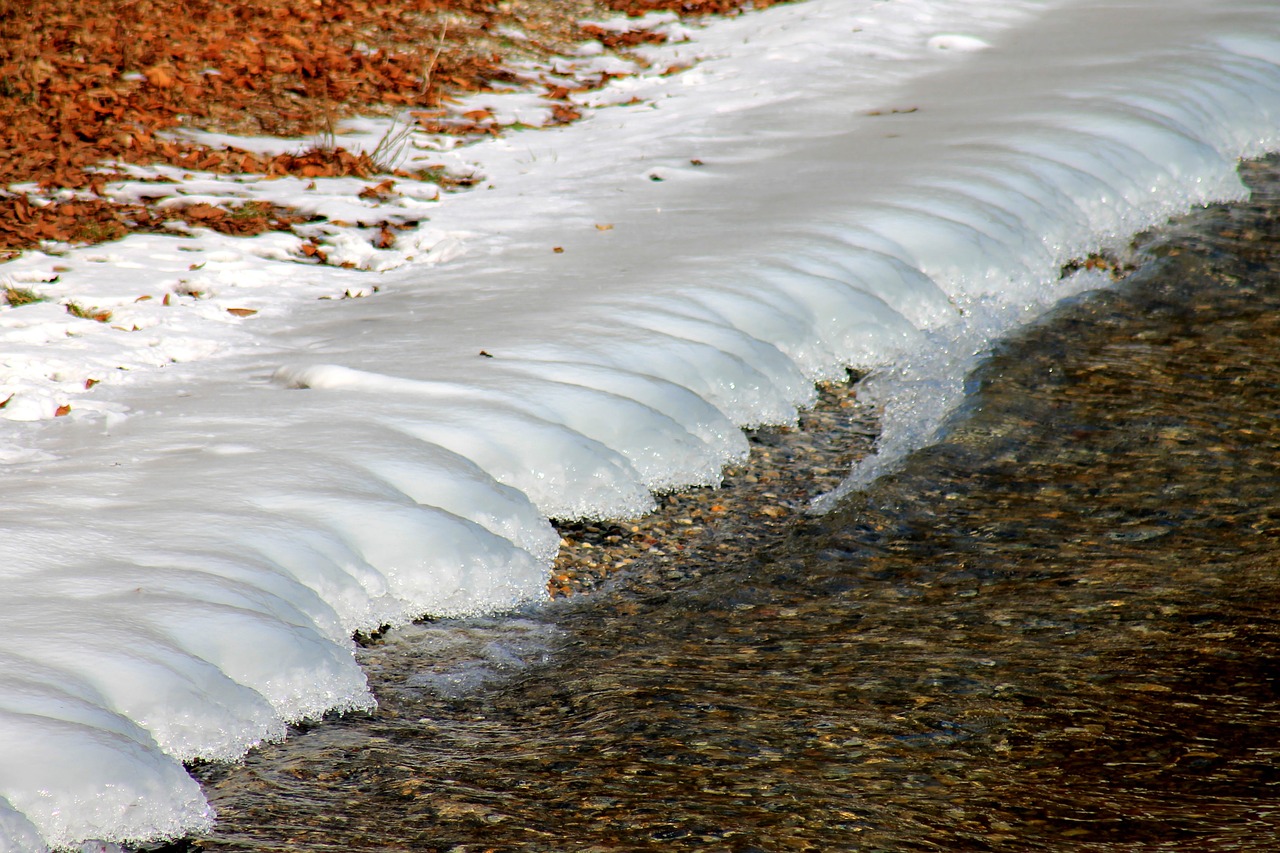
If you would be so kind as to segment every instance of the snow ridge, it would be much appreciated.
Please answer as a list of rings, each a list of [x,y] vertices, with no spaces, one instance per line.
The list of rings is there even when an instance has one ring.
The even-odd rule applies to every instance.
[[[962,394],[964,374],[992,339],[1100,278],[1060,279],[1061,265],[1200,203],[1242,197],[1235,159],[1277,149],[1280,130],[1280,17],[1267,2],[1139,0],[1111,10],[1071,1],[911,0],[890,4],[813,0],[714,25],[669,55],[696,54],[703,62],[683,75],[617,83],[644,89],[645,104],[604,108],[582,123],[527,140],[499,140],[471,152],[494,186],[445,202],[437,218],[466,244],[461,258],[384,272],[377,296],[335,303],[302,302],[223,342],[206,362],[174,366],[104,390],[102,414],[10,425],[0,515],[5,554],[0,658],[0,849],[22,851],[169,837],[207,829],[214,815],[180,762],[196,757],[232,760],[291,721],[373,704],[352,652],[351,633],[420,616],[506,611],[541,598],[558,539],[547,518],[630,517],[650,508],[654,491],[717,482],[721,467],[746,453],[741,426],[788,422],[813,399],[813,382],[852,366],[876,371],[870,386],[886,413],[881,455],[850,479],[855,488],[934,435]],[[117,248],[152,252],[152,237]]]

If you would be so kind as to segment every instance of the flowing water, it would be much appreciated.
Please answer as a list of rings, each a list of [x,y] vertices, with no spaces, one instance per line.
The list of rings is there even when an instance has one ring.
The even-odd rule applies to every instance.
[[[943,443],[914,455],[900,472],[847,499],[838,511],[800,523],[784,546],[656,583],[621,583],[582,600],[503,619],[413,626],[365,657],[381,711],[328,722],[252,755],[245,766],[200,771],[221,818],[216,834],[183,845],[206,850],[844,851],[985,850],[1274,850],[1280,842],[1280,211],[1280,171],[1274,162],[1246,166],[1255,201],[1201,212],[1149,242],[1150,261],[1117,290],[1080,299],[1000,350],[972,380],[974,395]]]

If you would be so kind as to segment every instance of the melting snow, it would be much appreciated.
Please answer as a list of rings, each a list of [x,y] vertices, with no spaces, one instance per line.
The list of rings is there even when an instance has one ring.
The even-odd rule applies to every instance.
[[[641,73],[580,96],[587,118],[557,130],[511,134],[460,150],[413,152],[473,171],[477,188],[440,197],[431,185],[408,187],[394,213],[421,223],[384,252],[370,249],[365,219],[386,215],[356,199],[353,185],[192,177],[187,192],[290,204],[331,217],[317,237],[357,270],[307,264],[290,234],[238,240],[200,231],[22,257],[0,273],[51,301],[0,312],[0,424],[5,594],[0,611],[0,849],[23,851],[174,836],[209,825],[210,812],[183,759],[233,759],[292,720],[371,704],[350,633],[431,613],[501,612],[541,598],[557,539],[547,517],[631,516],[648,510],[652,490],[716,481],[720,467],[745,453],[741,425],[787,422],[813,398],[812,382],[852,366],[876,371],[870,386],[885,410],[883,452],[849,481],[861,484],[931,437],[961,393],[963,376],[992,338],[1098,279],[1060,279],[1061,265],[1194,205],[1243,196],[1234,162],[1276,148],[1280,116],[1280,15],[1272,2],[1136,0],[1122,4],[1021,0],[812,0],[694,29],[652,52],[655,70],[698,63],[684,74]],[[543,106],[517,95],[479,95],[467,107],[516,117]],[[106,323],[69,316],[65,301],[112,314]],[[607,56],[565,58],[589,72]]]

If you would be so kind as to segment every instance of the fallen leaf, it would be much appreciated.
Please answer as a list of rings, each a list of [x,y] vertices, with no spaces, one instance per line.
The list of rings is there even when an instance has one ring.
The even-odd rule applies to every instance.
[[[165,89],[173,87],[177,81],[171,71],[161,66],[155,66],[144,71],[143,74],[151,85],[160,88]]]
[[[563,104],[556,103],[551,108],[552,124],[566,124],[581,118],[582,113],[578,110]]]
[[[67,416],[71,411],[71,406],[68,404],[64,404],[57,407],[55,411],[55,417]]]
[[[386,200],[397,194],[393,191],[397,181],[393,179],[387,179],[375,185],[366,187],[359,192],[358,196],[363,199],[381,201]]]
[[[583,35],[598,41],[605,47],[611,49],[620,49],[632,48],[642,44],[660,44],[666,42],[668,38],[666,34],[650,29],[634,28],[623,31],[612,31],[593,24],[589,24],[581,28]]]
[[[613,224],[596,224],[595,228],[600,231],[608,231],[614,228]]]
[[[220,209],[212,205],[204,203],[197,203],[186,207],[182,209],[182,213],[185,218],[198,221],[202,221],[215,219],[219,219],[226,216],[226,211]]]
[[[3,37],[12,43],[8,70],[0,69],[4,120],[0,125],[0,187],[39,183],[41,191],[74,190],[69,202],[35,210],[22,198],[0,199],[0,225],[8,223],[0,264],[47,239],[96,244],[135,231],[157,231],[180,216],[200,226],[235,235],[291,230],[289,219],[273,211],[260,216],[209,206],[162,210],[155,205],[170,192],[124,203],[102,197],[106,187],[119,176],[103,163],[151,164],[161,162],[177,167],[172,177],[153,180],[157,187],[197,173],[261,175],[265,180],[353,176],[367,181],[385,171],[365,152],[347,151],[314,135],[371,103],[406,110],[414,119],[438,121],[441,131],[459,137],[498,134],[491,110],[458,107],[464,97],[510,78],[508,57],[476,54],[463,28],[445,34],[436,15],[406,14],[404,3],[387,0],[336,0],[332,3],[258,0],[251,15],[223,6],[161,2],[127,3],[127,20],[85,21],[61,7],[36,0],[21,6],[22,22]],[[230,147],[217,149],[164,135],[176,126],[189,124],[225,133],[249,128],[279,137],[312,137],[316,148],[272,157]],[[771,5],[771,0],[610,0],[610,7],[635,16],[660,8],[694,16]],[[583,115],[568,99],[625,74],[602,71],[591,78],[545,85],[554,124],[574,121]],[[668,35],[636,23],[627,29],[573,26],[572,36],[597,40],[619,50],[667,40]],[[485,12],[537,32],[563,13],[555,4],[543,4],[526,19],[514,9]],[[443,177],[436,182],[447,189],[471,186],[476,180]],[[451,5],[415,0],[412,7]],[[392,195],[385,181],[372,189]],[[310,256],[327,263],[324,252]]]
[[[254,309],[240,308],[234,307],[232,308],[226,308],[227,312],[238,317],[248,317],[256,314],[259,312]]]

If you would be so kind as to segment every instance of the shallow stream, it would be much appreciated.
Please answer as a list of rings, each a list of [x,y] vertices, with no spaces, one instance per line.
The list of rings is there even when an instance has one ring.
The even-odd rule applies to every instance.
[[[381,711],[327,722],[252,755],[244,766],[200,771],[220,818],[215,835],[185,843],[190,849],[322,851],[559,851],[1274,850],[1280,837],[1280,230],[1280,171],[1274,162],[1246,166],[1255,201],[1201,212],[1148,241],[1149,261],[1117,290],[1076,300],[1001,349],[973,378],[974,397],[943,443],[914,455],[902,471],[849,498],[838,512],[800,521],[782,546],[638,583],[623,579],[589,596],[510,618],[413,626],[364,654]]]

